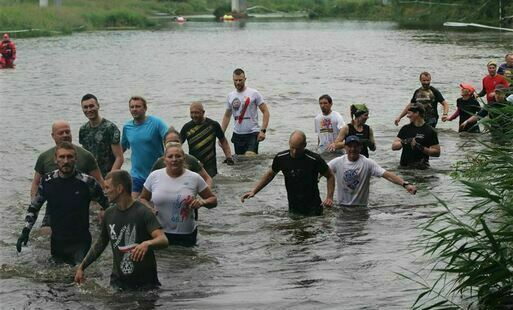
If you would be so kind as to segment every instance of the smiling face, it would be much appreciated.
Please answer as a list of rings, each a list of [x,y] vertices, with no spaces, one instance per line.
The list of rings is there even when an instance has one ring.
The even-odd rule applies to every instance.
[[[89,120],[93,121],[98,119],[99,117],[99,105],[95,99],[91,98],[92,99],[88,99],[81,102],[82,110],[84,114]]]
[[[351,161],[356,161],[359,157],[360,153],[362,149],[362,145],[360,143],[356,142],[352,142],[345,144],[344,148],[348,158]]]
[[[190,110],[190,116],[193,122],[197,124],[199,124],[203,122],[204,120],[204,115],[205,113],[203,109],[198,105],[191,105]]]

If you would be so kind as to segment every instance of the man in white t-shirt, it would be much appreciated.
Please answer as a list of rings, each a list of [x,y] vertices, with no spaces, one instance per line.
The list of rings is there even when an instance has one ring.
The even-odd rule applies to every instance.
[[[242,155],[253,155],[258,153],[258,144],[265,139],[270,116],[268,108],[261,94],[256,90],[245,86],[246,77],[244,71],[238,67],[233,73],[233,81],[236,89],[229,94],[227,100],[227,107],[222,122],[222,129],[224,133],[233,114],[234,122],[233,135],[231,139],[235,149],[235,154]],[[258,109],[262,112],[263,116],[262,127],[258,125]]]
[[[322,113],[319,113],[315,118],[315,131],[318,136],[318,147],[320,153],[327,152],[336,152],[335,141],[338,135],[340,130],[345,124],[343,118],[340,113],[332,110],[332,98],[326,94],[319,97],[319,105]]]
[[[368,202],[370,182],[371,176],[382,177],[391,182],[402,186],[411,194],[416,194],[416,187],[395,174],[380,167],[375,161],[360,154],[362,143],[357,136],[352,135],[345,138],[345,149],[346,155],[331,160],[328,165],[335,175],[337,191],[337,204],[343,206],[367,206]]]

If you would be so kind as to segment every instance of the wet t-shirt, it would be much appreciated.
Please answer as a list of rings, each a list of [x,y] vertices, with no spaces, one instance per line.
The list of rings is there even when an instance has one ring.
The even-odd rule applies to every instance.
[[[397,136],[399,139],[415,138],[416,142],[426,147],[428,147],[439,144],[436,131],[432,127],[425,123],[418,128],[411,123],[410,124],[403,126],[400,130]],[[409,144],[405,146],[403,145],[400,163],[401,166],[408,166],[416,168],[424,169],[429,166],[429,156],[419,150],[413,149]]]
[[[319,140],[319,146],[320,152],[324,152],[327,146],[335,142],[335,138],[336,139],[340,130],[345,124],[342,116],[337,111],[333,111],[329,114],[325,115],[321,113],[315,117],[315,132],[317,133]]]
[[[121,210],[114,206],[106,210],[104,220],[102,224],[101,238],[105,238],[110,240],[113,256],[113,267],[111,277],[111,284],[116,287],[137,289],[138,288],[152,288],[160,285],[157,274],[156,262],[154,252],[150,247],[141,262],[134,262],[131,257],[131,250],[144,241],[152,239],[151,234],[154,230],[162,228],[152,211],[137,201],[127,210]]]
[[[440,91],[435,88],[431,86],[428,89],[418,88],[414,93],[410,101],[412,103],[419,103],[423,105],[425,109],[425,120],[432,118],[438,119],[437,103],[441,103],[445,100]]]
[[[258,124],[258,107],[265,102],[262,96],[257,90],[247,87],[241,93],[236,90],[231,92],[228,96],[226,109],[231,112],[234,119],[234,125],[233,132],[239,134],[248,134],[261,131]]]
[[[325,161],[317,154],[309,150],[305,149],[304,154],[296,158],[291,158],[289,150],[283,151],[277,154],[274,159],[272,165],[272,169],[274,173],[282,172],[284,176],[289,206],[289,210],[293,212],[309,215],[318,215],[322,213],[321,201],[318,186],[318,178],[319,174],[324,175],[329,168]]]

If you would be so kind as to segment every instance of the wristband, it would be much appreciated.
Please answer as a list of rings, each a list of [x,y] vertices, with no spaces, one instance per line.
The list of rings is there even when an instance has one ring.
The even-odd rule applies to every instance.
[[[407,188],[405,187],[412,184],[406,181],[405,180],[402,184],[402,187],[405,188]]]
[[[261,129],[260,131],[265,134],[266,133],[266,129]]]

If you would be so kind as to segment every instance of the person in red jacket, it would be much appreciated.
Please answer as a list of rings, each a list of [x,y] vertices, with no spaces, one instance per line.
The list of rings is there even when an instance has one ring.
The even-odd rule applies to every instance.
[[[494,91],[497,85],[504,85],[505,89],[509,87],[508,81],[501,75],[497,74],[497,63],[494,61],[489,61],[487,64],[488,73],[490,73],[484,77],[482,81],[483,87],[481,91],[477,95],[477,97],[483,97],[485,94],[488,103],[494,102]]]
[[[14,61],[16,58],[16,48],[15,43],[11,41],[8,33],[3,34],[3,39],[0,45],[0,68],[10,68],[14,67]]]

